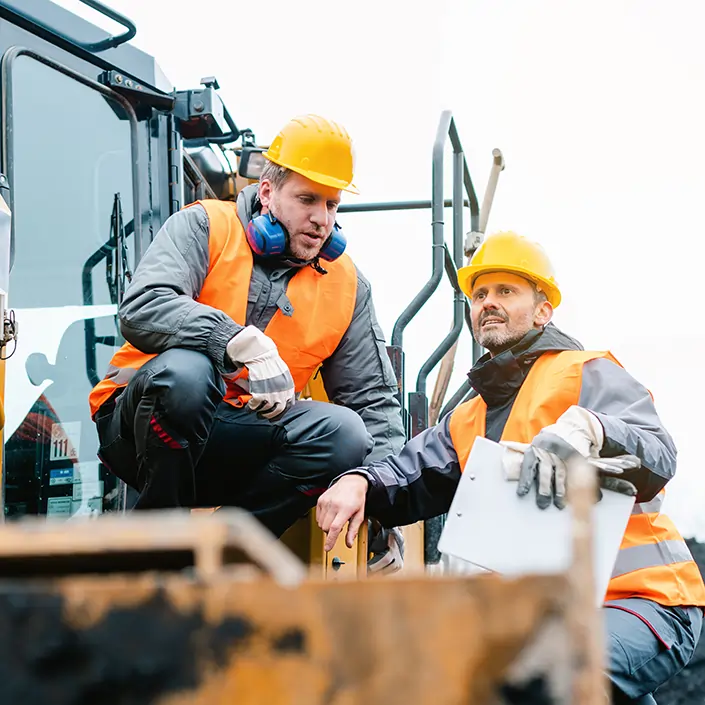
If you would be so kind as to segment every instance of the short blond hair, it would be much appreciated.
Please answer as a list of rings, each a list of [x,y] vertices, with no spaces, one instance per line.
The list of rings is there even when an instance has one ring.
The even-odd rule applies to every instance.
[[[270,182],[274,190],[277,190],[283,186],[292,173],[290,169],[278,165],[271,161],[265,157],[265,165],[259,179],[260,183],[266,179]]]

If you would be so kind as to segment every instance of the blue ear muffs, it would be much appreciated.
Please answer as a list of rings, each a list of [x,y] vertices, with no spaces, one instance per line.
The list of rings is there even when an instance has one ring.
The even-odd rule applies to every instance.
[[[333,261],[342,255],[346,248],[347,243],[347,239],[337,222],[334,225],[333,230],[320,252],[318,256],[326,261]]]
[[[246,229],[246,236],[249,244],[254,253],[260,256],[275,256],[285,254],[288,235],[285,228],[270,212],[256,217],[250,221]],[[335,222],[333,230],[320,252],[318,256],[326,261],[333,261],[342,255],[346,248],[347,240],[340,226]]]
[[[284,254],[287,242],[287,235],[284,228],[270,212],[256,217],[250,221],[246,229],[246,236],[249,244],[254,253],[261,256],[274,256]]]

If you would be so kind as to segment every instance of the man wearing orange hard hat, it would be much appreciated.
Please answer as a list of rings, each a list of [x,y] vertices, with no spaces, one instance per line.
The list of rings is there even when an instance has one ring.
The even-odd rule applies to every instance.
[[[289,121],[269,145],[259,183],[244,187],[235,202],[201,199],[169,217],[140,261],[119,310],[121,331],[127,341],[112,358],[106,375],[91,392],[89,401],[100,439],[99,457],[109,469],[139,493],[135,509],[236,505],[248,510],[278,536],[313,506],[332,478],[348,469],[400,450],[405,438],[396,392],[396,381],[372,302],[370,286],[346,252],[346,237],[335,219],[343,191],[358,193],[353,183],[354,158],[351,137],[339,123],[313,114]],[[387,531],[388,545],[371,564],[374,570],[401,568],[401,535]],[[297,398],[319,367],[330,404]]]
[[[588,351],[551,322],[553,311],[562,301],[550,259],[538,244],[509,231],[487,237],[467,266],[458,270],[459,285],[470,299],[473,336],[488,351],[468,372],[475,395],[407,443],[402,452],[353,469],[336,480],[318,500],[317,519],[330,545],[347,525],[347,539],[350,543],[358,532],[359,518],[369,513],[384,525],[402,526],[448,512],[475,438],[482,436],[505,445],[504,468],[506,480],[517,482],[517,493],[523,497],[535,486],[537,506],[545,510],[551,503],[562,509],[566,503],[566,485],[570,485],[569,461],[580,454],[597,468],[600,487],[636,497],[608,588],[603,613],[607,635],[608,667],[615,703],[653,704],[652,692],[688,664],[699,639],[705,603],[705,585],[687,546],[671,520],[661,510],[665,486],[676,471],[676,451],[672,438],[661,423],[649,391],[630,375],[609,351]]]

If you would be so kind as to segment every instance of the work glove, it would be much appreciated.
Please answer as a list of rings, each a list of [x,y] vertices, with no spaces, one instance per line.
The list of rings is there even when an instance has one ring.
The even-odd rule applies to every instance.
[[[387,529],[382,528],[379,532],[370,542],[369,548],[373,555],[368,562],[368,573],[378,575],[395,573],[402,569],[404,560],[404,539],[401,531],[397,528]]]
[[[566,506],[566,488],[569,462],[579,454],[597,469],[598,476],[598,501],[603,497],[599,488],[615,491],[630,496],[636,496],[637,490],[633,484],[615,476],[622,474],[626,470],[640,467],[641,459],[632,455],[624,455],[613,458],[599,458],[604,440],[604,431],[600,422],[595,415],[582,407],[571,406],[556,422],[542,429],[529,444],[506,441],[501,442],[506,447],[504,462],[505,478],[518,480],[517,495],[525,496],[533,484],[537,485],[536,501],[539,508],[544,509],[552,503],[561,510]]]
[[[251,397],[246,406],[265,418],[273,419],[279,416],[291,406],[295,399],[295,386],[289,368],[279,355],[276,344],[256,327],[251,325],[245,327],[228,342],[226,349],[228,356],[237,368],[247,367],[248,373],[248,391]]]

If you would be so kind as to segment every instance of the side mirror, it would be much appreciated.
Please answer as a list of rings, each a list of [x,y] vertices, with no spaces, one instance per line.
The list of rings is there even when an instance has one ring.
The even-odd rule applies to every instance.
[[[261,174],[264,168],[266,161],[264,157],[265,148],[252,147],[248,146],[244,146],[241,151],[238,164],[238,175],[246,179],[255,181],[259,180]]]

